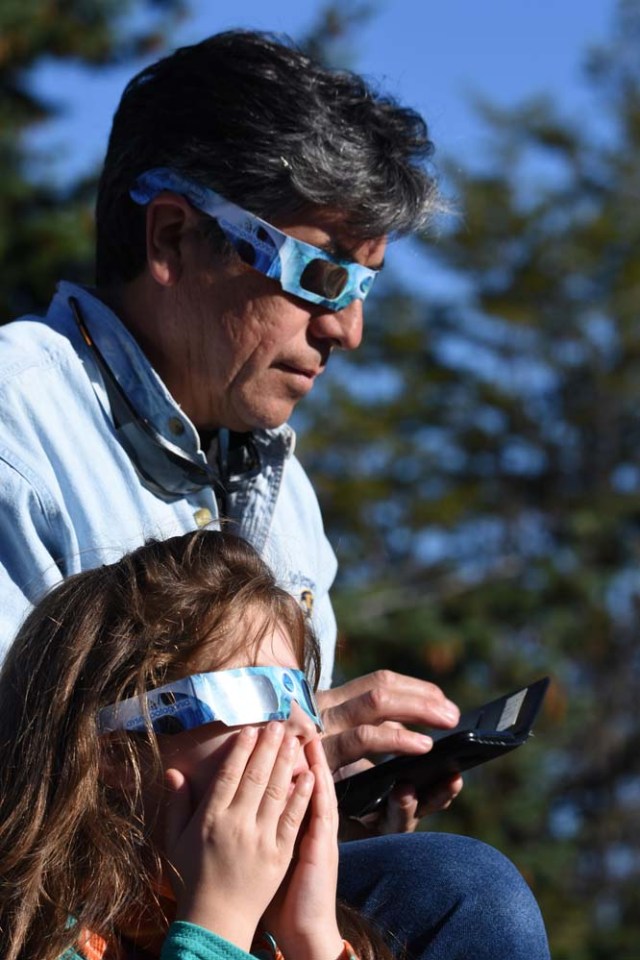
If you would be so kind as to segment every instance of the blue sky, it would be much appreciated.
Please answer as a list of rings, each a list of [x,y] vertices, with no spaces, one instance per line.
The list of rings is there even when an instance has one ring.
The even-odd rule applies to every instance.
[[[612,22],[614,0],[448,0],[445,4],[427,0],[377,0],[378,12],[351,43],[354,66],[384,88],[423,113],[429,123],[439,156],[449,155],[468,163],[481,149],[481,129],[470,106],[471,97],[478,94],[505,106],[537,93],[547,93],[574,118],[589,101],[579,71],[587,47],[605,38]],[[63,108],[57,122],[39,131],[34,141],[51,152],[48,168],[62,178],[90,170],[102,158],[112,115],[123,87],[136,68],[90,71],[44,63],[36,75],[36,85]],[[192,13],[173,35],[176,47],[233,26],[256,27],[299,36],[310,26],[322,4],[317,0],[236,0],[232,5],[214,0],[191,0]]]

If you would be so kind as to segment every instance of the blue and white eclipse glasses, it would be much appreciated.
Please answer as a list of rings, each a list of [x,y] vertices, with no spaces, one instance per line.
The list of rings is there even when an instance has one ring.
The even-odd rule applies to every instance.
[[[146,731],[149,723],[156,733],[173,734],[192,729],[211,722],[219,721],[230,727],[235,726],[285,720],[290,716],[291,704],[294,700],[314,722],[319,732],[323,731],[322,720],[310,686],[304,673],[299,670],[282,667],[247,667],[193,675],[186,677],[101,709],[98,715],[98,727],[101,734],[117,730]]]
[[[214,191],[188,179],[170,168],[155,168],[138,176],[130,193],[133,200],[142,205],[149,203],[164,190],[182,195],[197,209],[214,219],[243,262],[266,276],[278,280],[283,290],[313,303],[322,305],[333,311],[344,309],[356,299],[365,300],[379,271],[373,270],[355,262],[338,258],[321,249],[293,237],[224,198]]]

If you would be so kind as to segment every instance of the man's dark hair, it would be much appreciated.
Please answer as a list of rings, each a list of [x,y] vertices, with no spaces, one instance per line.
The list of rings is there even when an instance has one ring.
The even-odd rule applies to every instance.
[[[346,229],[358,240],[411,231],[422,225],[437,205],[437,189],[424,164],[433,150],[424,120],[413,110],[399,106],[392,98],[376,94],[357,73],[328,69],[309,59],[289,42],[255,31],[228,31],[181,49],[142,70],[126,87],[114,119],[97,201],[97,282],[99,287],[130,280],[142,272],[145,262],[145,209],[131,201],[128,193],[137,175],[153,167],[170,166],[267,220],[317,206],[342,212]]]

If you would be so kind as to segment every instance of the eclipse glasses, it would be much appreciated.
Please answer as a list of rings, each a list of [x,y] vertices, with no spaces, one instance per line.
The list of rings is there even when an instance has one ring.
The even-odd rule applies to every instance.
[[[300,670],[281,667],[248,667],[191,675],[101,709],[98,715],[98,727],[101,734],[119,730],[145,732],[150,726],[155,733],[174,734],[216,721],[222,722],[229,727],[289,719],[293,701],[312,719],[318,731],[323,732],[321,716],[310,686],[304,673]]]
[[[272,225],[224,198],[214,191],[186,178],[170,168],[154,168],[138,176],[129,194],[136,203],[145,205],[165,190],[184,196],[195,208],[214,219],[243,262],[264,275],[277,280],[284,291],[334,311],[342,310],[357,299],[364,301],[379,271],[373,270],[355,262],[338,258],[319,248],[288,235]]]

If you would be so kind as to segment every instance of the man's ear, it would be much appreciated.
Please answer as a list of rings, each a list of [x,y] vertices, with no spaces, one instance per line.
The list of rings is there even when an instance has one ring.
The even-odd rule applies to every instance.
[[[162,286],[174,286],[179,280],[184,268],[185,238],[193,229],[195,220],[194,211],[185,199],[175,194],[164,193],[157,197],[148,205],[146,213],[146,240],[148,269],[154,280]]]

